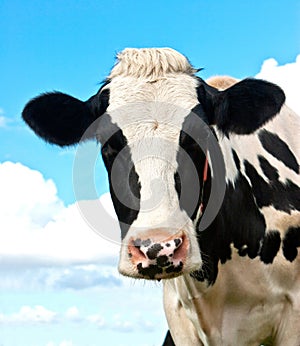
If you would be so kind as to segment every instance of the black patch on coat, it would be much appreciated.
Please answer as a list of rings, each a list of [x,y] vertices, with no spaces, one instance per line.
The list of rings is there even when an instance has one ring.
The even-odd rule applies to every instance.
[[[258,156],[258,157],[260,165],[261,168],[266,177],[272,182],[273,181],[278,181],[279,177],[279,175],[278,170],[269,163],[263,156],[259,155]]]
[[[180,199],[181,193],[181,182],[180,177],[178,173],[179,172],[175,172],[174,174],[175,188],[179,199]]]
[[[208,284],[212,285],[215,281],[218,273],[218,262],[224,263],[231,258],[231,243],[236,248],[241,256],[247,255],[252,259],[259,255],[262,240],[264,239],[266,226],[264,217],[260,212],[255,202],[251,187],[245,177],[240,172],[235,181],[234,187],[230,182],[227,186],[224,200],[221,208],[217,216],[211,225],[205,230],[198,233],[198,241],[203,260],[203,265],[201,269],[192,273],[191,276],[200,281],[207,280]]]
[[[299,165],[296,158],[290,149],[287,143],[284,142],[278,135],[268,131],[264,129],[259,132],[259,138],[263,147],[267,151],[273,156],[280,161],[286,166],[298,174],[299,174]]]
[[[235,164],[238,171],[240,171],[240,161],[236,152],[233,148],[232,150],[232,153]]]
[[[178,168],[174,176],[175,189],[176,189],[178,195],[180,208],[185,211],[193,221],[195,219],[199,208],[202,188],[203,184],[203,172],[205,163],[207,143],[208,136],[210,135],[210,130],[205,122],[205,114],[201,105],[197,105],[192,111],[184,120],[180,134],[179,141],[179,148],[176,159]],[[210,180],[210,171],[208,168],[208,180]],[[211,183],[207,182],[206,185],[209,190],[210,184]]]
[[[281,243],[281,239],[279,231],[275,230],[271,231],[268,231],[263,240],[262,245],[260,252],[260,258],[263,262],[267,264],[271,264],[272,263],[280,248]]]
[[[241,81],[221,92],[207,85],[203,80],[199,79],[199,85],[197,89],[198,99],[204,108],[209,125],[217,125],[222,132],[227,135],[231,132],[239,134],[250,134],[262,126],[279,112],[285,100],[285,95],[281,88],[274,84],[265,81],[248,78]]]
[[[168,331],[165,338],[162,346],[176,346],[172,338],[170,331],[168,329]]]
[[[239,256],[244,257],[247,255],[247,245],[246,245],[242,246],[242,247],[238,249],[238,252]]]
[[[292,262],[294,261],[298,254],[298,249],[297,249],[300,245],[300,227],[290,227],[287,231],[285,236],[283,240],[283,253],[286,259]]]
[[[226,228],[226,238],[229,234],[232,241],[236,249],[240,249],[253,259],[257,256],[260,248],[260,241],[264,238],[266,226],[264,217],[258,209],[253,196],[251,187],[245,177],[240,172],[233,187],[231,183],[228,184],[226,194],[221,212],[224,221],[224,225]]]
[[[275,209],[290,213],[293,209],[300,210],[300,188],[287,178],[285,184],[281,182],[277,179],[275,181],[276,175],[275,168],[268,164],[268,173],[273,179],[269,184],[259,175],[254,166],[246,160],[244,161],[245,171],[251,182],[253,193],[255,197],[257,205],[260,208],[268,206],[273,206]],[[272,174],[269,172],[273,169]],[[265,160],[264,162],[265,166],[266,164]]]
[[[111,117],[107,114],[105,114],[99,124],[97,136],[102,145],[101,151],[104,163],[108,173],[111,198],[120,224],[122,240],[125,237],[130,226],[137,217],[140,209],[140,187],[139,178],[135,170],[131,156],[131,152],[126,139],[122,131],[117,125],[112,122]],[[117,179],[112,180],[112,167],[114,170],[114,175]]]

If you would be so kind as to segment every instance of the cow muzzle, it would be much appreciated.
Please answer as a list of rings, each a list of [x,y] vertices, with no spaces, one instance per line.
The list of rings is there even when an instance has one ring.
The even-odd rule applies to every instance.
[[[131,237],[127,245],[127,259],[122,258],[130,265],[125,269],[120,265],[119,269],[122,274],[140,278],[155,280],[172,278],[182,274],[183,270],[184,270],[189,250],[189,239],[182,230],[174,234],[158,229],[143,233],[141,236]],[[127,270],[129,266],[131,270]]]

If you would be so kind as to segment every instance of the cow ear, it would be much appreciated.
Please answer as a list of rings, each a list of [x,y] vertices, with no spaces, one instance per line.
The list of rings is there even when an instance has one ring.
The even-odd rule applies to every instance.
[[[106,110],[108,99],[98,94],[90,98],[88,101],[84,102],[66,94],[58,92],[54,92],[41,95],[29,101],[22,112],[22,116],[26,123],[32,128],[35,133],[46,141],[61,146],[73,145],[79,142],[91,124]],[[90,132],[89,137],[95,135]]]
[[[209,118],[212,124],[216,124],[225,134],[231,133],[242,134],[250,134],[259,128],[276,115],[280,110],[285,100],[285,95],[281,88],[274,84],[262,80],[250,79],[246,79],[241,81],[229,88],[221,92],[216,93],[210,97],[210,114]]]

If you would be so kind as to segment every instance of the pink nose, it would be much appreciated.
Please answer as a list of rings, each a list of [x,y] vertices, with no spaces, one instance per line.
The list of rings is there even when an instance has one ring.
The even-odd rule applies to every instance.
[[[177,276],[181,273],[187,256],[188,246],[188,239],[182,232],[166,237],[161,230],[154,230],[150,232],[147,232],[147,237],[132,239],[128,247],[128,253],[131,261],[136,268],[139,275],[147,279],[156,279],[169,278]]]

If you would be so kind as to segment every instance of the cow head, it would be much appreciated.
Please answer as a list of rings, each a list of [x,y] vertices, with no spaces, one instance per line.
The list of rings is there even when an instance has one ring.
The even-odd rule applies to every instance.
[[[24,109],[23,118],[36,133],[48,142],[63,146],[74,145],[82,139],[97,139],[102,145],[101,153],[108,172],[112,201],[121,226],[122,242],[119,270],[124,275],[149,279],[169,278],[199,269],[202,263],[201,246],[196,239],[202,214],[199,209],[202,203],[206,206],[213,189],[212,182],[225,181],[221,153],[215,145],[215,137],[210,128],[215,125],[225,136],[231,132],[242,134],[251,133],[278,113],[284,101],[284,95],[279,87],[264,81],[246,79],[223,91],[219,91],[195,76],[196,71],[184,56],[173,50],[166,49],[126,49],[118,55],[118,59],[107,80],[96,95],[84,102],[62,93],[56,92],[41,95],[29,102]],[[204,188],[207,157],[212,168],[208,173],[208,178]],[[212,202],[211,209],[218,209],[220,204]]]

